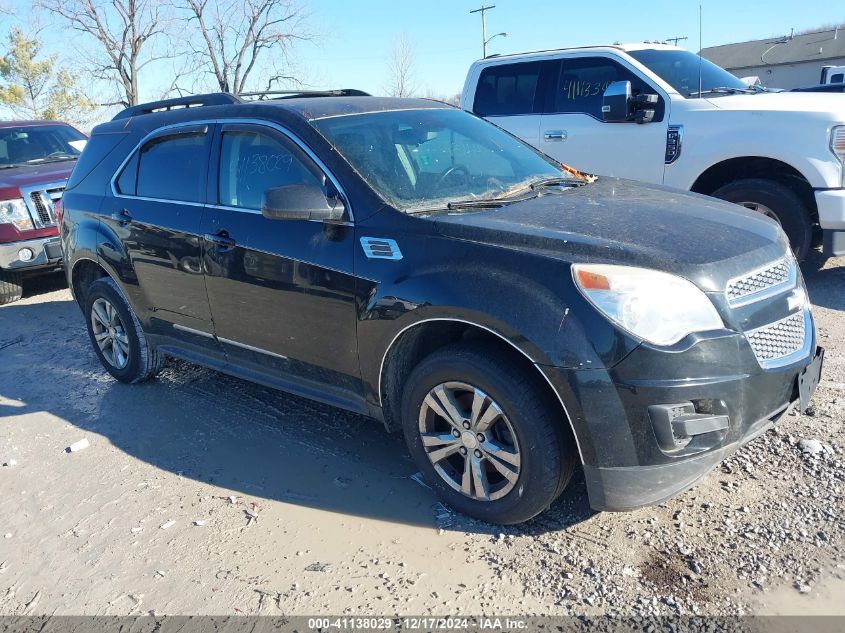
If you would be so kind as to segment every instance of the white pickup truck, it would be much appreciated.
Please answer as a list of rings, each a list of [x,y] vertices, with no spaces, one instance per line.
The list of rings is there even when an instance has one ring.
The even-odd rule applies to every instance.
[[[487,58],[474,63],[468,73],[460,106],[488,119],[560,161],[587,172],[662,184],[722,198],[765,213],[780,222],[800,260],[812,246],[823,242],[825,255],[845,255],[845,94],[773,92],[751,87],[721,68],[688,51],[661,43],[564,49]]]

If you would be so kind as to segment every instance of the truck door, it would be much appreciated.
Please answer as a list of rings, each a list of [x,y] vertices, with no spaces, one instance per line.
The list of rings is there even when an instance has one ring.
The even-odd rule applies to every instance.
[[[544,84],[549,74],[550,65],[556,66],[556,62],[540,61],[499,64],[485,67],[480,73],[472,106],[472,111],[534,146],[539,146],[539,130],[544,94]]]
[[[605,56],[562,57],[557,77],[550,85],[553,94],[546,101],[546,113],[541,116],[539,148],[557,160],[583,171],[600,175],[620,177],[659,184],[663,182],[669,112],[667,95],[650,84],[620,61]],[[611,82],[626,80],[631,82],[633,94],[644,93],[658,94],[659,98],[653,122],[645,124],[629,123],[604,123],[602,115],[603,92]]]

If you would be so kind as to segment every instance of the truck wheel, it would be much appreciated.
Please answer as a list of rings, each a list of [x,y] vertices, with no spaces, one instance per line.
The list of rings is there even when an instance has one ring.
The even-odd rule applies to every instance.
[[[84,312],[86,319],[88,332],[96,354],[107,371],[116,379],[125,383],[137,383],[145,381],[156,375],[164,365],[165,357],[150,346],[135,314],[112,278],[104,277],[92,283],[86,295]]]
[[[8,304],[19,300],[22,296],[22,281],[20,273],[0,270],[0,305]]]
[[[721,187],[710,195],[743,206],[773,218],[779,223],[789,239],[793,252],[800,262],[805,258],[812,242],[812,228],[808,211],[801,199],[790,187],[774,180],[753,178],[738,180]]]
[[[489,353],[481,345],[455,344],[440,349],[423,360],[412,372],[405,386],[402,404],[402,421],[405,438],[411,454],[427,482],[444,501],[462,513],[490,522],[512,524],[527,520],[549,507],[571,478],[577,462],[574,447],[560,425],[564,423],[549,404],[544,392],[539,389],[505,357]]]

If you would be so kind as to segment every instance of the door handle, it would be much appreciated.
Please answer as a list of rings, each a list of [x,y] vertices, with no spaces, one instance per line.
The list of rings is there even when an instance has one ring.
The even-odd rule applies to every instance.
[[[111,219],[117,222],[120,226],[124,226],[132,222],[132,217],[128,210],[124,208],[111,214]]]
[[[563,141],[567,139],[567,132],[564,130],[550,130],[545,132],[543,136],[546,141]]]
[[[230,237],[227,231],[221,230],[214,234],[204,234],[203,238],[206,241],[217,245],[218,249],[222,251],[225,250],[230,250],[236,246],[236,241]]]

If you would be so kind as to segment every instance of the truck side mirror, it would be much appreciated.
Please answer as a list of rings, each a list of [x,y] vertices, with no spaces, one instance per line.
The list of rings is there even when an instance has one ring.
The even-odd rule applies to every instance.
[[[603,96],[602,114],[605,122],[629,122],[634,121],[639,124],[651,122],[655,115],[654,107],[658,102],[659,97],[655,94],[640,94],[632,97],[631,81],[617,81],[608,85]]]
[[[611,123],[632,121],[633,116],[633,107],[630,81],[619,81],[610,83],[604,92],[602,109],[603,121]]]

